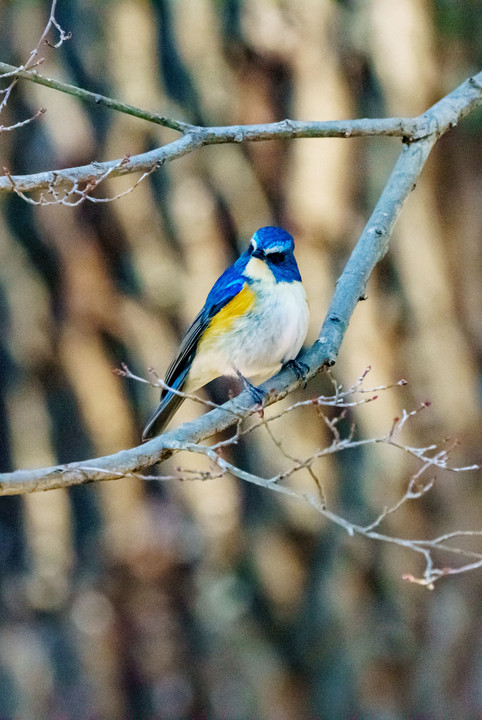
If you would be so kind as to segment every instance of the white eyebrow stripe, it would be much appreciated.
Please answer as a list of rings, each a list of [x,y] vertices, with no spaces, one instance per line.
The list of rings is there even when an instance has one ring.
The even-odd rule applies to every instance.
[[[254,236],[251,239],[250,243],[253,247],[254,250],[258,249],[257,248],[257,243]]]
[[[274,246],[265,250],[265,255],[267,255],[277,253],[281,253],[285,252],[284,248],[278,246]]]

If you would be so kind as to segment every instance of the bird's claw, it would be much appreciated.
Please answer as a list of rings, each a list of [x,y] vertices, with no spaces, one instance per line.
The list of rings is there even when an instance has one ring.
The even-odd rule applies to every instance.
[[[268,397],[268,393],[253,384],[240,372],[236,369],[236,373],[241,381],[242,381],[245,388],[250,394],[254,402],[256,403],[258,411],[262,410]]]
[[[256,403],[258,407],[257,409],[259,410],[263,408],[268,397],[268,393],[267,393],[258,387],[251,384],[246,388],[250,393],[253,399]]]
[[[303,381],[303,387],[306,387],[307,383],[307,374],[309,370],[309,366],[305,363],[298,360],[292,359],[283,364],[283,369],[288,367],[293,370],[298,380]]]

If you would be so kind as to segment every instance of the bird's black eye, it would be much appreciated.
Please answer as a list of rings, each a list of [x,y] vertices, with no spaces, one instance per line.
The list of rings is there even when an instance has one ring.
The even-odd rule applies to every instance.
[[[276,253],[271,253],[267,255],[267,257],[268,261],[275,265],[279,265],[283,262],[285,258],[285,254],[281,252],[274,252]]]

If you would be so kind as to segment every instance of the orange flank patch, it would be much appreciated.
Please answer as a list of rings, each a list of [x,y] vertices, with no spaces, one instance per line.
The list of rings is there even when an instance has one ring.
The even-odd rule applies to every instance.
[[[223,334],[229,330],[237,318],[241,317],[252,309],[255,303],[256,296],[247,283],[246,283],[238,294],[221,309],[212,319],[203,335],[202,344],[210,344],[217,337]]]

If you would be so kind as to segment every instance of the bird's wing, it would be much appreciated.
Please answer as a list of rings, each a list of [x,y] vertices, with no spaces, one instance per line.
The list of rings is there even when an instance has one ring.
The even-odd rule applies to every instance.
[[[165,381],[168,386],[181,391],[186,380],[200,340],[212,319],[215,315],[243,289],[246,280],[235,267],[230,267],[222,274],[213,287],[209,294],[205,304],[187,331],[181,343],[178,353],[167,370]],[[162,390],[160,404],[146,426],[143,435],[144,441],[162,430],[184,399],[180,396],[167,390]]]
[[[246,279],[231,267],[226,270],[217,281],[210,292],[204,306],[187,331],[182,341],[177,355],[167,370],[165,381],[167,385],[172,386],[185,369],[190,367],[198,344],[203,334],[214,316],[243,289]]]

